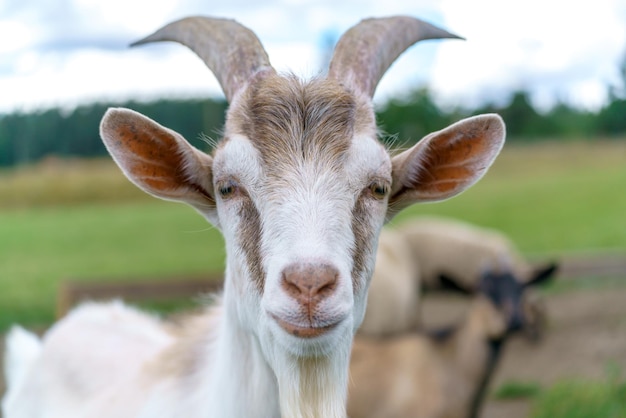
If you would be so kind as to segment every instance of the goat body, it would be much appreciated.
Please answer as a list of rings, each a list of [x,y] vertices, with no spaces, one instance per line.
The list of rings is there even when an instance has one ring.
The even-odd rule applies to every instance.
[[[466,320],[443,339],[419,333],[407,333],[386,339],[369,338],[357,335],[354,342],[350,369],[351,383],[348,401],[348,415],[352,418],[466,418],[472,402],[491,361],[489,339],[504,329],[504,322],[486,320],[492,313],[486,302],[476,300],[471,308]]]
[[[226,247],[225,289],[218,307],[186,337],[168,335],[158,321],[116,304],[82,307],[59,322],[44,336],[39,356],[19,371],[3,403],[5,417],[209,417],[345,417],[349,359],[353,336],[363,319],[379,233],[384,221],[412,203],[447,199],[470,187],[484,174],[504,144],[504,124],[496,114],[468,118],[425,138],[413,147],[392,157],[378,140],[372,98],[376,85],[390,64],[409,46],[420,40],[455,36],[417,19],[401,16],[363,21],[344,34],[336,46],[327,77],[303,81],[291,75],[280,75],[272,68],[259,40],[250,30],[231,20],[195,17],[173,22],[138,43],[169,40],[185,44],[200,56],[217,77],[230,103],[223,138],[210,156],[192,147],[182,136],[129,109],[108,109],[99,128],[107,149],[126,176],[141,189],[157,197],[189,204],[223,233]]]
[[[374,336],[390,335],[416,329],[419,324],[420,275],[417,261],[411,253],[407,241],[401,233],[389,228],[383,228],[379,237],[376,261],[367,300],[367,308],[364,319],[358,333]]]
[[[420,279],[425,289],[440,287],[439,277],[444,275],[467,288],[475,286],[486,269],[500,269],[512,271],[521,282],[529,281],[534,269],[523,257],[509,238],[499,231],[448,218],[431,216],[422,216],[401,224],[398,229],[408,243],[411,254],[419,261]]]
[[[499,231],[483,228],[456,220],[429,216],[415,218],[400,224],[393,228],[385,228],[381,231],[375,269],[371,282],[366,315],[360,330],[363,334],[382,336],[414,330],[419,326],[419,306],[421,289],[438,290],[444,287],[460,287],[471,292],[475,287],[486,270],[498,270],[512,272],[519,283],[528,283],[553,274],[557,267],[555,263],[535,267],[525,260],[508,237]],[[524,307],[527,311],[526,330],[534,340],[541,335],[546,315],[541,299],[530,291],[525,294]]]
[[[519,283],[511,272],[487,272],[482,275],[476,288],[470,290],[458,288],[460,292],[474,294],[468,313],[461,323],[444,334],[406,333],[386,339],[357,336],[354,343],[350,369],[351,383],[348,405],[348,414],[353,418],[385,417],[390,418],[477,418],[489,379],[495,367],[503,345],[509,336],[521,329],[529,319],[525,313],[523,304],[525,293],[529,288],[548,279],[549,275],[538,277],[527,283]]]

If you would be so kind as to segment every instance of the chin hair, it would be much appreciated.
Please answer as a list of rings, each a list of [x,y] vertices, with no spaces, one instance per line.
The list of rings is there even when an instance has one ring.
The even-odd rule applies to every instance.
[[[349,375],[348,369],[351,343],[342,340],[331,354],[320,356],[310,356],[306,357],[296,356],[284,350],[277,354],[274,359],[276,376],[278,381],[281,415],[285,417],[296,418],[346,418],[347,387]]]

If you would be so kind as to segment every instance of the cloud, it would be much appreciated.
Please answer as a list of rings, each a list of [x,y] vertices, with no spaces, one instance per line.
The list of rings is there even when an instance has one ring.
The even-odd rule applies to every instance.
[[[559,0],[513,0],[505,2],[493,0],[431,0],[419,2],[404,0],[344,0],[271,0],[264,2],[253,0],[235,0],[210,4],[203,0],[161,0],[157,8],[151,0],[25,0],[0,2],[0,57],[0,111],[56,105],[72,106],[83,101],[99,99],[157,98],[166,95],[222,95],[215,78],[192,53],[178,45],[167,44],[128,49],[127,44],[150,33],[167,22],[189,15],[210,15],[234,18],[252,29],[263,42],[274,66],[281,71],[292,71],[307,78],[322,72],[329,55],[329,46],[338,36],[363,17],[404,14],[423,18],[466,37],[467,41],[430,41],[422,43],[403,54],[382,79],[376,94],[379,103],[420,85],[429,84],[443,102],[474,104],[486,100],[501,100],[514,89],[527,88],[532,91],[534,100],[547,106],[559,98],[586,107],[599,106],[606,98],[606,84],[618,81],[617,64],[626,46],[626,9],[621,0],[595,0],[592,4]]]
[[[433,85],[438,94],[446,101],[477,102],[496,99],[496,92],[522,88],[530,90],[539,105],[549,106],[558,100],[564,100],[583,107],[596,108],[606,100],[606,85],[616,78],[617,63],[626,49],[626,14],[619,0],[596,0],[592,2],[573,2],[561,0],[515,0],[511,1],[475,0],[471,2],[460,0],[442,0],[442,9],[452,27],[468,38],[465,44],[445,44],[440,50],[435,63]]]
[[[221,90],[213,76],[193,54],[178,45],[153,45],[127,50],[127,43],[142,37],[168,22],[184,16],[200,14],[233,17],[256,32],[267,50],[273,65],[280,71],[291,71],[306,78],[323,72],[330,38],[336,37],[362,18],[374,15],[400,13],[441,18],[436,11],[436,1],[426,1],[417,6],[400,0],[389,0],[384,7],[377,1],[346,1],[274,0],[264,3],[248,0],[237,0],[211,5],[199,0],[162,0],[157,7],[149,0],[115,0],[99,1],[85,0],[31,1],[25,0],[14,6],[0,8],[0,37],[18,40],[0,47],[0,62],[11,62],[0,69],[0,112],[18,108],[46,107],[53,105],[73,106],[82,101],[100,99],[156,98],[166,95],[191,96],[221,95]],[[396,86],[406,74],[415,73],[416,66],[408,60],[404,64],[398,63],[381,84],[381,90],[386,90],[385,85]]]

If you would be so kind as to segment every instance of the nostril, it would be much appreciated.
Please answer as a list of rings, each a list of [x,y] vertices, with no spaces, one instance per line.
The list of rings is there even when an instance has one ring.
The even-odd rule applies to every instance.
[[[283,286],[287,292],[291,295],[295,297],[301,294],[303,292],[302,291],[296,284],[292,282],[288,276],[283,276]]]
[[[334,278],[330,280],[320,288],[318,289],[317,293],[321,296],[326,296],[334,292],[334,291],[336,287],[337,281],[336,275]]]

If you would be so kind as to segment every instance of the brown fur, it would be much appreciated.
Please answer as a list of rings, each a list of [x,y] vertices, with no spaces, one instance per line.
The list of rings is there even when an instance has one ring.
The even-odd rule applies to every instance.
[[[480,179],[490,165],[484,163],[496,157],[503,143],[494,142],[493,138],[504,137],[505,126],[499,118],[475,117],[457,123],[437,132],[431,134],[409,151],[395,157],[393,161],[393,181],[392,194],[389,201],[389,211],[388,218],[410,204],[420,201],[442,200],[453,196]]]
[[[303,82],[293,75],[285,76],[270,74],[245,91],[240,99],[236,108],[231,109],[227,123],[227,135],[236,133],[244,135],[252,141],[259,151],[269,175],[278,177],[286,170],[291,170],[299,165],[300,161],[314,161],[324,167],[333,167],[343,161],[354,135],[366,127],[375,127],[373,111],[362,112],[364,104],[334,80],[319,79]],[[237,131],[233,132],[228,129],[237,126]]]
[[[448,145],[441,148],[440,152],[429,154],[430,158],[423,160],[420,169],[416,172],[416,176],[413,180],[412,186],[415,187],[418,183],[425,186],[433,182],[428,188],[433,188],[443,193],[449,192],[458,186],[458,183],[465,183],[472,175],[472,173],[475,169],[472,159],[477,155],[483,155],[490,146],[490,142],[479,140],[486,135],[484,130],[475,129],[464,132],[464,138],[463,147],[457,144],[459,138],[454,138],[455,132],[445,132],[441,137],[441,141]],[[441,182],[434,179],[444,178],[449,179],[445,182]]]
[[[352,274],[353,290],[355,293],[359,291],[361,284],[361,278],[366,272],[368,258],[373,252],[372,245],[375,241],[373,237],[377,231],[372,231],[366,219],[370,215],[367,206],[369,202],[362,194],[357,200],[352,212],[352,229],[355,240],[355,244],[352,252],[353,262]]]
[[[265,281],[265,273],[262,261],[262,254],[260,245],[262,232],[262,225],[259,213],[253,201],[246,195],[240,209],[240,214],[241,220],[239,226],[238,242],[245,255],[247,267],[256,286],[260,293],[263,293]]]
[[[206,158],[204,154],[192,152],[188,154],[180,152],[179,143],[184,140],[180,135],[153,122],[144,117],[136,118],[108,118],[102,129],[110,132],[116,139],[107,144],[112,154],[120,156],[124,159],[126,168],[134,173],[135,181],[138,186],[150,193],[157,191],[165,197],[172,199],[178,199],[188,190],[192,191],[200,204],[210,207],[215,207],[215,201],[211,195],[210,169],[200,173],[196,172],[188,173],[187,167],[191,161],[199,160]],[[187,189],[181,188],[182,183]]]

